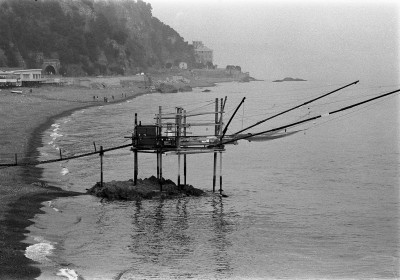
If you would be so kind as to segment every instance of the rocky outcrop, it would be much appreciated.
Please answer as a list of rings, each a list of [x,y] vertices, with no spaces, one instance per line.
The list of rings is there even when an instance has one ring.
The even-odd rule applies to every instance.
[[[281,80],[275,80],[272,82],[285,82],[300,81],[306,81],[306,80],[298,78],[295,78],[287,77]]]
[[[179,87],[179,92],[188,92],[192,91],[192,87],[188,85],[184,85],[184,86]]]
[[[158,92],[163,93],[174,93],[178,92],[178,88],[173,85],[165,83],[160,83],[156,89]]]
[[[162,192],[160,192],[160,182],[156,177],[152,176],[149,178],[143,179],[138,179],[137,183],[135,186],[132,179],[127,181],[118,181],[104,182],[102,187],[99,181],[91,188],[87,190],[87,193],[99,197],[105,198],[109,200],[136,200],[158,198],[172,198],[186,196],[201,196],[205,192],[190,185],[182,185],[178,186],[171,180],[162,179]]]

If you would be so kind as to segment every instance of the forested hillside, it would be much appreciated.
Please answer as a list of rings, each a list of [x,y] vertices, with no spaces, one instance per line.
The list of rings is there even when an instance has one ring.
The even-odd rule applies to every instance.
[[[116,1],[104,0],[0,0],[0,67],[21,67],[34,68],[39,67],[43,58],[58,58],[61,63],[60,73],[68,75],[133,74],[140,71],[144,71],[150,67],[161,67],[167,63],[177,64],[181,61],[186,61],[191,66],[194,62],[193,46],[189,44],[173,29],[152,16],[152,5],[139,0],[120,0]]]

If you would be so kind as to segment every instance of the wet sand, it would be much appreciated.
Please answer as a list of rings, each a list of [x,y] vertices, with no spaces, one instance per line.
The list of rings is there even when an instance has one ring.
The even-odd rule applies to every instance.
[[[41,135],[56,119],[69,115],[74,111],[94,106],[101,106],[118,102],[123,102],[149,92],[139,85],[135,86],[123,87],[110,83],[103,88],[97,89],[72,86],[43,86],[35,88],[22,88],[23,94],[11,93],[11,89],[0,89],[0,163],[14,163],[16,153],[18,162],[38,157],[37,149],[41,144]],[[22,243],[27,232],[25,228],[32,224],[31,219],[40,212],[42,202],[59,197],[81,195],[80,193],[70,192],[49,186],[44,182],[40,182],[42,171],[40,166],[27,167],[17,166],[5,168],[0,167],[0,195],[1,199],[0,210],[0,279],[34,279],[40,275],[40,270],[33,266],[34,262],[24,256],[26,244]],[[211,86],[217,82],[227,82],[231,80],[215,79],[198,79],[189,85],[195,87],[204,87]],[[109,103],[104,103],[104,97],[108,98]],[[103,83],[107,83],[107,78],[103,78]],[[109,80],[115,84],[115,78]]]
[[[90,107],[122,102],[147,92],[140,87],[95,89],[76,87],[41,86],[36,88],[22,88],[23,94],[11,93],[11,89],[1,89],[0,94],[1,103],[0,120],[0,163],[11,163],[15,161],[15,153],[19,163],[37,157],[37,149],[41,144],[41,135],[57,118],[69,115],[74,111]],[[40,275],[40,270],[32,266],[33,262],[24,256],[26,244],[21,243],[25,239],[26,227],[33,223],[28,219],[33,218],[35,214],[40,213],[41,203],[57,197],[79,195],[79,193],[67,192],[56,188],[50,187],[45,183],[40,181],[42,170],[40,166],[27,167],[17,166],[5,168],[0,167],[0,193],[1,197],[0,212],[0,279],[33,279]],[[104,103],[104,97],[108,97],[108,103]]]

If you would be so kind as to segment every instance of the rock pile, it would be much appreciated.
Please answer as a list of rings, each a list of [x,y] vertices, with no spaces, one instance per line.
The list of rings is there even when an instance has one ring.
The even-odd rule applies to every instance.
[[[201,196],[205,192],[190,185],[182,185],[178,186],[171,180],[162,179],[162,192],[160,192],[160,182],[156,177],[152,176],[149,178],[143,179],[138,179],[136,185],[133,184],[133,180],[131,179],[127,181],[118,181],[104,182],[102,187],[99,181],[91,188],[87,190],[87,193],[93,195],[111,200],[131,200],[150,199],[159,197],[160,198],[170,198],[186,196]]]

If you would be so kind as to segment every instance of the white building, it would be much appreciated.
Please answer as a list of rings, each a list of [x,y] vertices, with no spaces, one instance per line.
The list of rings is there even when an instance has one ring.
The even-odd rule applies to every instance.
[[[44,80],[42,77],[42,69],[24,69],[20,70],[16,70],[12,71],[14,75],[15,75],[19,76],[20,80],[25,87],[25,85],[27,86],[35,84],[38,84],[44,81]]]

